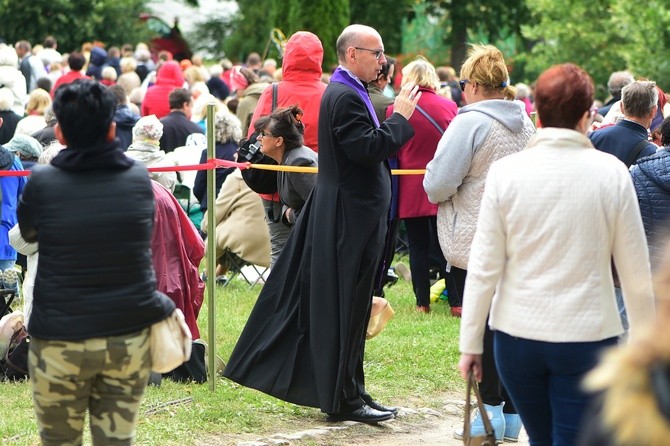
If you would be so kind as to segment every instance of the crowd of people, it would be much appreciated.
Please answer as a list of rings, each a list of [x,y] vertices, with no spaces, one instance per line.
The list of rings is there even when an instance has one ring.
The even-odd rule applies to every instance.
[[[44,445],[81,441],[84,413],[89,410],[94,444],[131,444],[140,400],[151,371],[147,347],[150,324],[181,308],[194,340],[200,338],[197,322],[207,273],[226,283],[226,274],[248,262],[271,270],[223,373],[229,379],[287,401],[320,409],[332,421],[380,422],[394,418],[399,409],[381,404],[366,391],[363,366],[366,334],[373,296],[381,296],[392,271],[396,239],[401,226],[408,240],[410,278],[418,312],[429,315],[431,285],[443,278],[452,317],[461,317],[459,370],[465,379],[472,372],[479,383],[486,413],[476,413],[469,433],[457,428],[455,438],[484,434],[483,416],[490,417],[498,441],[517,441],[523,425],[533,446],[588,444],[597,436],[608,438],[602,444],[631,444],[628,431],[601,432],[613,423],[610,392],[618,382],[600,368],[590,376],[590,394],[581,384],[604,352],[629,339],[634,346],[651,340],[638,335],[652,322],[662,287],[652,283],[652,271],[662,269],[670,204],[670,119],[665,94],[654,82],[623,71],[613,73],[608,84],[611,100],[599,104],[590,74],[572,63],[549,67],[533,85],[512,84],[503,53],[492,45],[472,45],[459,73],[420,57],[405,64],[386,55],[380,33],[364,25],[349,25],[336,40],[337,69],[323,73],[323,44],[314,33],[298,31],[286,41],[281,66],[254,53],[237,66],[226,59],[207,68],[200,57],[178,61],[165,51],[153,56],[145,44],[107,48],[98,41],[61,55],[54,36],[33,47],[28,41],[0,45],[0,169],[33,171],[30,176],[1,176],[0,270],[11,269],[26,254],[25,310],[31,341],[29,364],[40,434]],[[205,107],[214,102],[215,158],[319,169],[319,173],[241,171],[232,167],[216,169],[215,203],[207,203],[205,172],[146,171],[207,162]],[[650,368],[646,391],[659,394],[669,366],[656,361],[639,361]],[[216,238],[217,271],[199,272],[208,235]],[[425,169],[425,175],[390,176],[390,168]],[[585,417],[609,415],[595,430],[583,429]],[[66,376],[76,384],[57,393],[47,390]],[[172,194],[178,189],[199,205],[195,212]],[[610,368],[631,357],[633,352],[609,356]],[[136,317],[111,317],[101,306]],[[205,212],[214,212],[216,228],[208,228]],[[105,392],[113,379],[121,383],[116,394]],[[118,414],[124,423],[107,423]],[[93,360],[97,367],[80,367]]]

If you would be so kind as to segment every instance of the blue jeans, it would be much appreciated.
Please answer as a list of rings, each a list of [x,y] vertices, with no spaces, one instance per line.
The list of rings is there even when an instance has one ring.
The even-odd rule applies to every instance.
[[[537,341],[513,337],[497,330],[494,335],[494,347],[495,359],[501,380],[510,395],[528,434],[531,446],[574,446],[581,426],[582,416],[591,399],[581,388],[581,383],[586,373],[595,366],[603,349],[617,344],[617,337],[595,342],[556,343]]]
[[[629,325],[626,308],[624,303],[622,289],[615,286],[615,293],[617,304],[618,309],[621,319],[622,324],[624,329],[624,337],[626,337],[629,330]]]

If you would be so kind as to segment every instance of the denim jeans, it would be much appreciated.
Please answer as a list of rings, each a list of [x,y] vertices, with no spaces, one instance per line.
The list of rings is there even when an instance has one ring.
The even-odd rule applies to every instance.
[[[581,383],[586,373],[595,366],[603,349],[617,344],[617,338],[609,338],[601,341],[556,343],[537,341],[514,337],[497,330],[494,335],[494,347],[496,364],[501,379],[512,399],[528,434],[531,446],[574,446],[582,421],[582,416],[590,400],[590,396],[581,389]]]

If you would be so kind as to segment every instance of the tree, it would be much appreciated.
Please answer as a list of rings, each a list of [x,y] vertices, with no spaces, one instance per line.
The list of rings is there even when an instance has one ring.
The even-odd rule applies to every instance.
[[[656,81],[664,89],[670,88],[670,63],[665,56],[670,46],[670,13],[668,0],[650,0],[643,6],[623,0],[571,0],[567,2],[557,2],[550,0],[533,0],[528,2],[532,15],[531,23],[523,28],[523,35],[536,42],[532,49],[520,57],[526,59],[529,79],[534,79],[549,66],[560,63],[571,62],[581,66],[592,76],[599,89],[601,100],[606,98],[605,86],[610,74],[615,71],[630,70],[638,77],[645,77]]]
[[[262,53],[268,42],[271,31],[276,26],[276,0],[238,0],[239,12],[230,20],[230,31],[220,36],[211,36],[223,41],[222,46],[228,58],[235,61],[244,61],[249,53],[254,52]],[[274,52],[271,56],[276,57]]]
[[[450,64],[458,70],[465,59],[468,43],[473,35],[478,34],[486,37],[488,41],[492,43],[499,39],[511,36],[521,36],[521,26],[529,19],[529,13],[525,0],[469,0],[465,2],[453,0],[425,0],[428,14],[442,18],[442,25],[445,29],[444,40],[450,48]]]
[[[612,21],[619,25],[615,32],[623,37],[619,49],[626,66],[637,76],[644,77],[655,81],[665,92],[670,88],[670,61],[666,56],[670,47],[670,5],[668,0],[652,0],[645,2],[644,8],[621,0],[616,0],[612,6]]]
[[[300,30],[304,30],[312,32],[320,38],[324,49],[324,66],[327,67],[337,63],[337,57],[335,53],[335,47],[336,41],[343,28],[350,24],[350,15],[349,0],[331,0],[322,2],[311,0],[289,0],[288,28],[290,33]]]
[[[411,8],[412,0],[379,0],[372,2],[351,2],[350,23],[360,23],[373,27],[379,32],[383,39],[386,53],[391,54],[396,54],[402,51],[403,24],[405,19],[411,14]]]
[[[556,2],[552,0],[533,0],[528,2],[532,17],[528,25],[523,27],[524,36],[536,42],[530,51],[521,56],[526,62],[528,80],[534,80],[543,71],[554,64],[570,62],[579,65],[589,73],[597,84],[605,84],[611,72],[626,69],[627,65],[622,50],[627,39],[622,34],[623,24],[612,17],[612,0],[571,0],[567,2]]]
[[[87,0],[37,0],[30,2],[21,2],[13,0],[0,0],[0,19],[2,36],[8,43],[23,39],[40,44],[48,34],[57,37],[60,51],[70,51],[79,49],[84,41],[100,40],[110,45],[118,45],[128,42],[135,42],[149,39],[149,32],[139,18],[140,13],[145,11],[147,0],[98,0],[94,2]]]

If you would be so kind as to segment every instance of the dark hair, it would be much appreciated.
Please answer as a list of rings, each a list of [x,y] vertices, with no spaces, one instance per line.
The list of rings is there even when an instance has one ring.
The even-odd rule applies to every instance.
[[[116,84],[108,87],[109,90],[114,94],[116,102],[115,101],[116,106],[126,104],[127,102],[127,94],[125,90],[121,85]]]
[[[183,88],[177,88],[169,93],[168,99],[169,101],[169,106],[171,110],[179,110],[183,108],[183,103],[190,103],[192,98],[191,92],[187,89]]]
[[[85,58],[82,53],[76,52],[71,52],[68,57],[68,66],[74,71],[80,71],[84,66],[86,62]]]
[[[304,140],[303,136],[304,132],[304,126],[301,120],[303,112],[297,104],[290,107],[277,109],[270,114],[257,119],[254,123],[255,132],[259,133],[264,130],[266,130],[273,135],[282,137],[287,151],[303,146]]]
[[[665,118],[660,126],[659,130],[661,134],[661,144],[665,147],[666,147],[670,146],[670,117],[666,118]]]
[[[57,44],[56,38],[50,35],[44,38],[43,45],[45,48],[55,48]]]
[[[47,77],[42,77],[36,80],[36,87],[44,90],[48,92],[50,92],[52,87],[52,80]]]
[[[246,65],[249,66],[258,65],[262,63],[261,58],[259,54],[255,52],[251,52],[247,57],[246,61]]]
[[[388,56],[386,56],[386,61],[387,61],[382,67],[378,75],[377,80],[384,78],[388,79],[389,71],[390,73],[390,68],[396,64],[396,59],[392,57]]]
[[[568,63],[552,66],[541,74],[537,81],[535,89],[535,104],[542,127],[553,127],[574,129],[584,113],[590,110],[594,100],[594,86],[593,81],[589,74],[577,65]]]
[[[113,120],[115,109],[115,99],[112,93],[103,85],[95,80],[87,79],[77,79],[71,83],[63,85],[57,89],[53,103],[53,109],[64,137],[67,141],[68,147],[78,149],[86,149],[93,145],[96,145],[105,141],[109,127]]]

